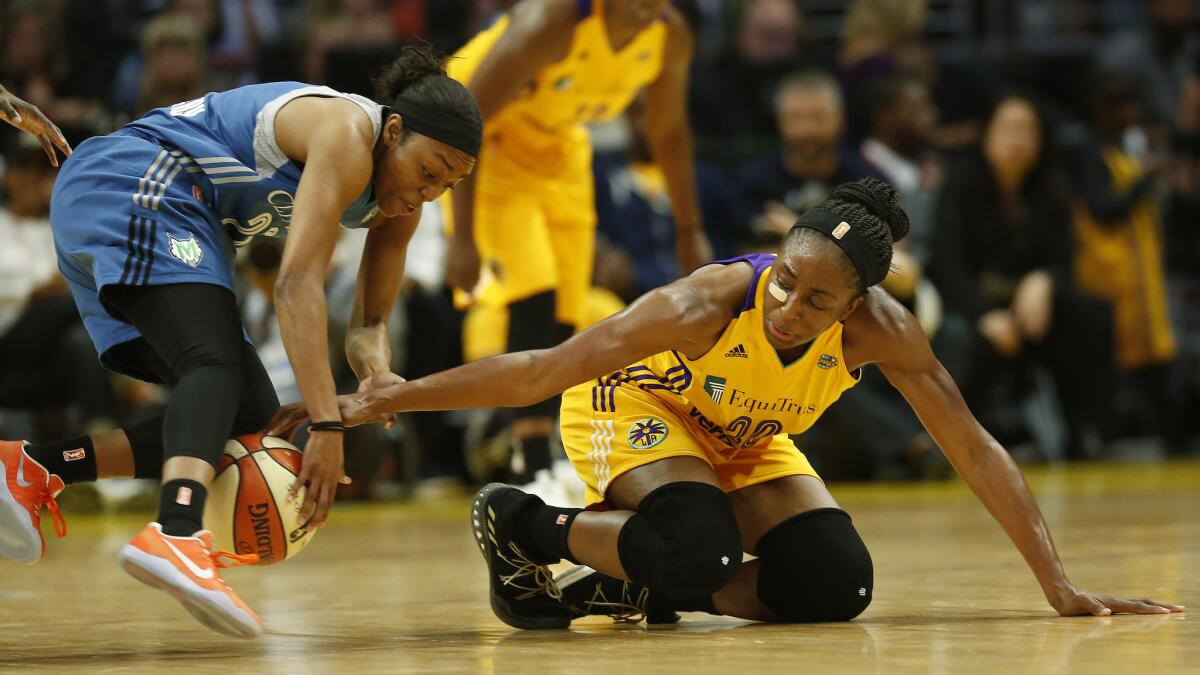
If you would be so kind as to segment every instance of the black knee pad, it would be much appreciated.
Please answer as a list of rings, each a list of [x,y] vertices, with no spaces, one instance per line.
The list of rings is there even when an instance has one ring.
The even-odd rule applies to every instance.
[[[870,604],[873,587],[873,568],[870,555],[846,512],[835,508],[823,508],[798,514],[774,527],[759,540],[756,553],[761,563],[757,585],[758,598],[783,622],[847,621],[857,616]]]
[[[659,487],[644,498],[637,508],[638,513],[626,522],[619,535],[618,550],[622,565],[633,581],[641,583],[672,598],[685,599],[707,597],[724,587],[738,571],[742,556],[740,531],[731,505],[726,495],[718,487],[696,482],[676,482]]]

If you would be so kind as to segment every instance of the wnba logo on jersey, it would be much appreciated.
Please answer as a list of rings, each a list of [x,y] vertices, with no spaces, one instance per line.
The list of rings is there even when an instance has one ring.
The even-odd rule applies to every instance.
[[[663,420],[653,417],[646,417],[634,423],[627,434],[628,444],[635,449],[649,449],[661,443],[669,434],[667,425]]]

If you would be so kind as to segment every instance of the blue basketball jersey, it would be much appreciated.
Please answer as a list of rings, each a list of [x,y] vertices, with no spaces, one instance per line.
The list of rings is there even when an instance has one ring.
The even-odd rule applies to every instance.
[[[50,214],[60,268],[72,291],[82,318],[102,360],[111,368],[154,382],[154,374],[107,359],[113,346],[139,337],[138,329],[110,312],[101,298],[105,287],[113,285],[149,286],[184,283],[207,283],[233,290],[232,267],[236,248],[255,236],[284,236],[289,226],[302,169],[282,152],[274,136],[275,115],[287,103],[301,96],[341,97],[356,103],[370,119],[378,139],[383,107],[367,99],[301,83],[269,83],[244,87],[157,109],[112,134],[87,139],[64,161],[53,190]],[[343,212],[340,225],[352,228],[368,227],[379,212],[370,186]]]
[[[372,122],[377,139],[382,123],[382,106],[362,96],[338,92],[327,87],[294,82],[275,82],[242,87],[153,110],[116,133],[144,137],[170,150],[161,167],[154,167],[150,174],[168,173],[172,163],[189,173],[200,188],[205,201],[234,242],[239,247],[255,235],[284,236],[291,219],[295,192],[301,176],[301,167],[287,157],[276,143],[274,124],[277,113],[286,103],[303,96],[341,97],[358,104]],[[348,228],[368,227],[379,212],[370,184],[342,215],[341,225]]]

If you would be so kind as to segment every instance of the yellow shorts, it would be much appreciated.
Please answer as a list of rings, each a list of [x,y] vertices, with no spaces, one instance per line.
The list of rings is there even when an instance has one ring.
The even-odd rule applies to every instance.
[[[701,458],[712,467],[723,491],[727,493],[786,476],[801,475],[819,477],[805,456],[785,434],[779,434],[756,446],[734,452],[652,395],[634,387],[623,385],[615,388],[613,412],[597,412],[593,400],[593,381],[573,387],[563,394],[560,425],[564,448],[577,473],[586,486],[586,506],[604,505],[605,491],[615,478],[633,469],[668,457],[685,456]]]
[[[579,326],[584,320],[586,297],[592,274],[596,221],[590,145],[573,148],[561,172],[551,175],[536,172],[511,158],[493,144],[485,143],[477,179],[474,225],[475,237],[484,269],[495,270],[495,275],[488,274],[475,292],[473,300],[501,306],[551,290],[556,292],[556,318],[560,323]],[[443,199],[448,229],[453,227],[448,199]],[[462,307],[471,302],[465,294],[458,293],[455,300]]]

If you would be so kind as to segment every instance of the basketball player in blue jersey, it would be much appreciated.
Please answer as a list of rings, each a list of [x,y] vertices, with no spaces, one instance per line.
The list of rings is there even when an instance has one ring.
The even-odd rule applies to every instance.
[[[479,491],[472,509],[472,528],[489,567],[492,608],[502,621],[519,628],[561,628],[581,614],[644,615],[651,622],[675,619],[674,611],[704,611],[754,620],[787,622],[851,620],[869,606],[873,587],[873,562],[849,518],[787,435],[806,430],[856,380],[861,367],[874,363],[905,396],[955,468],[1008,534],[1033,571],[1048,601],[1060,615],[1182,612],[1181,606],[1086,593],[1069,582],[1036,502],[1011,457],[975,420],[911,314],[877,285],[889,272],[893,242],[907,234],[908,222],[892,187],[872,178],[835,188],[826,202],[797,221],[777,255],[746,256],[702,267],[688,277],[649,293],[622,312],[552,349],[497,356],[424,378],[342,398],[343,421],[351,425],[395,411],[526,405],[564,390],[561,421],[565,449],[588,488],[588,510],[550,506],[515,488],[494,484]],[[583,564],[556,582],[545,565],[564,558]],[[297,406],[282,410],[272,428],[285,432],[303,412]],[[743,550],[757,557],[743,564]]]
[[[219,577],[218,569],[239,557],[212,551],[211,535],[201,527],[206,494],[227,437],[259,430],[279,407],[275,392],[254,349],[245,336],[232,288],[231,267],[235,248],[254,236],[288,236],[274,296],[283,340],[305,402],[315,419],[295,489],[308,486],[300,517],[311,527],[323,526],[343,471],[342,427],[328,358],[325,278],[340,227],[368,229],[345,354],[365,390],[398,380],[391,372],[386,322],[400,290],[406,247],[425,204],[470,173],[481,141],[481,115],[469,91],[445,75],[441,62],[427,51],[409,47],[379,79],[379,103],[318,86],[290,82],[252,85],[154,110],[111,135],[85,140],[65,163],[52,196],[51,218],[60,264],[103,364],[115,371],[173,387],[164,415],[122,430],[54,443],[0,442],[0,554],[27,563],[37,562],[45,551],[38,520],[43,504],[50,509],[60,536],[66,531],[54,500],[64,484],[113,476],[162,477],[159,517],[119,553],[124,568],[138,580],[173,595],[206,626],[231,635],[249,638],[262,632],[258,618]]]

